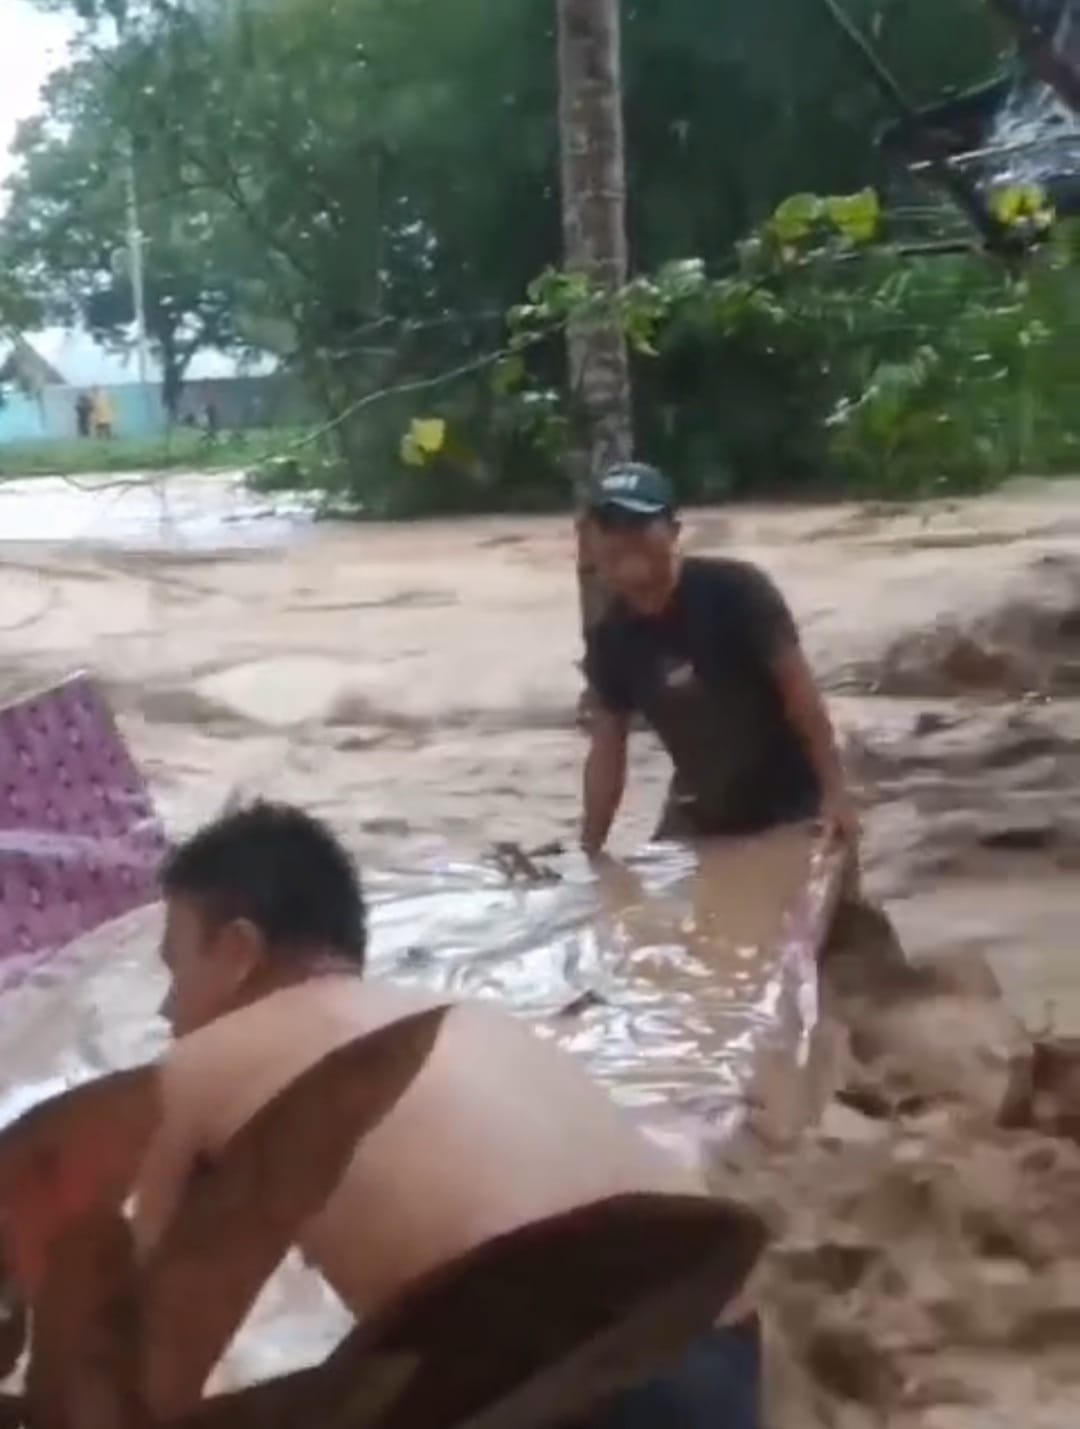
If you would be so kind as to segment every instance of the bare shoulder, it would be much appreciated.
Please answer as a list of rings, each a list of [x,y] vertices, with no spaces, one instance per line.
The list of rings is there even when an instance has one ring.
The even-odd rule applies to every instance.
[[[224,1077],[240,1071],[247,1046],[247,1040],[240,1029],[227,1028],[216,1023],[209,1027],[189,1034],[175,1041],[163,1057],[160,1066],[160,1079],[163,1114],[173,1120],[191,1121],[192,1112],[205,1103],[207,1090]]]
[[[536,1023],[495,1002],[477,999],[457,1002],[447,1026],[445,1044],[447,1052],[456,1057],[468,1055],[473,1063],[492,1070],[496,1065],[505,1076],[520,1074],[527,1089],[529,1077],[538,1077],[549,1092],[555,1084],[564,1085],[578,1095],[607,1097],[593,1080],[580,1060],[560,1045],[550,1026]]]
[[[283,1086],[303,1069],[296,1040],[283,1038],[282,1013],[258,1003],[228,1015],[175,1041],[160,1066],[164,1119],[194,1142],[201,1145],[233,1130],[264,1098]],[[307,1060],[318,1058],[317,1050]]]
[[[352,1040],[447,999],[403,987],[352,978],[321,978],[273,993],[178,1040],[163,1063],[162,1086],[166,1112],[196,1125],[199,1134],[213,1140],[231,1132],[266,1101],[330,1052]]]

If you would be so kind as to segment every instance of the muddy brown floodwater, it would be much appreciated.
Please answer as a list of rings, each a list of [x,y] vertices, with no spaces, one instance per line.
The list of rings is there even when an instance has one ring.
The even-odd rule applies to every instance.
[[[865,807],[867,884],[885,901],[912,957],[946,967],[986,958],[1008,1005],[956,983],[906,1018],[863,1008],[861,1058],[919,1093],[915,1114],[882,1121],[837,1104],[797,1144],[778,1132],[747,1158],[717,1154],[713,1173],[743,1186],[775,1219],[779,1245],[766,1271],[776,1429],[998,1429],[1076,1429],[1080,1411],[1080,1153],[1065,1144],[993,1128],[986,1089],[1005,1076],[1023,1024],[1080,1033],[1080,777],[1080,483],[1026,484],[990,498],[901,509],[846,507],[692,513],[686,535],[693,551],[735,550],[770,569],[790,598],[831,701]],[[628,869],[597,885],[570,859],[557,886],[509,890],[482,856],[498,840],[529,846],[574,838],[582,744],[572,722],[579,687],[571,541],[565,522],[510,519],[298,531],[287,544],[256,544],[246,508],[212,482],[180,480],[164,507],[118,490],[61,515],[1,501],[0,547],[1,696],[89,667],[99,672],[172,832],[186,831],[233,794],[263,793],[302,801],[340,827],[369,868],[381,956],[401,975],[438,979],[456,992],[499,995],[554,1029],[627,1099],[685,1143],[686,1127],[720,1127],[732,1106],[739,1057],[785,996],[796,1025],[809,1014],[800,989],[752,953],[766,938],[760,926],[713,947],[686,861],[676,854],[638,855],[660,803],[667,772],[652,740],[637,739],[632,794],[615,841]],[[154,1045],[153,915],[141,916],[76,951],[66,1010],[40,985],[5,1000],[0,1046],[6,1083],[47,1081],[143,1055]],[[262,1323],[278,1324],[284,1294],[293,1308],[288,1337],[264,1337],[232,1374],[305,1358],[331,1333],[335,1317],[320,1290],[296,1271],[263,1304]],[[806,845],[771,853],[773,879],[792,879]]]

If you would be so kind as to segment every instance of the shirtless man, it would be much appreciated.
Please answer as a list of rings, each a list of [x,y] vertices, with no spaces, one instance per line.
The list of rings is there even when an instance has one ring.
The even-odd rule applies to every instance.
[[[136,1235],[143,1252],[159,1238],[198,1159],[217,1150],[265,1102],[335,1047],[442,1000],[363,975],[366,950],[365,910],[357,873],[348,854],[325,827],[296,808],[259,803],[221,817],[173,853],[165,870],[166,922],[162,953],[172,981],[163,1010],[178,1039],[163,1068],[163,1123],[143,1168],[136,1197]],[[611,1196],[634,1191],[703,1194],[700,1179],[647,1139],[573,1059],[494,1006],[462,1003],[449,1014],[426,1066],[383,1123],[360,1145],[350,1168],[326,1207],[304,1230],[300,1248],[357,1316],[381,1305],[418,1276],[511,1229]],[[757,1337],[754,1323],[714,1331],[668,1377],[621,1396],[596,1423],[605,1429],[635,1429],[654,1424],[757,1429]]]

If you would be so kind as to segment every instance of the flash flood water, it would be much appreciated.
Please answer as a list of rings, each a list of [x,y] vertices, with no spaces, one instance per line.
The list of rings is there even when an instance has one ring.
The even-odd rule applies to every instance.
[[[99,676],[171,834],[186,832],[232,797],[258,793],[300,801],[340,829],[360,857],[373,899],[377,958],[382,968],[462,994],[497,997],[560,1038],[682,1153],[722,1136],[756,1077],[788,1088],[772,1104],[797,1120],[816,1004],[807,971],[766,953],[791,891],[806,882],[808,845],[799,835],[699,870],[689,854],[645,847],[666,787],[666,763],[650,737],[635,739],[630,801],[615,837],[616,866],[598,881],[571,854],[554,862],[552,883],[510,885],[488,857],[496,843],[574,845],[582,742],[574,723],[579,676],[571,533],[565,520],[496,518],[399,526],[311,524],[299,508],[258,502],[227,478],[187,476],[152,487],[35,482],[0,486],[0,692],[6,699],[88,668]],[[1030,1025],[1080,1033],[1080,961],[1075,957],[1080,854],[1080,483],[1022,484],[989,498],[918,506],[748,509],[688,513],[685,540],[694,552],[735,551],[766,566],[788,595],[836,717],[864,813],[866,884],[887,906],[911,957],[932,961],[973,952],[990,963],[1013,1015]],[[0,1057],[9,1098],[151,1054],[159,1044],[154,910],[91,937],[3,1001]],[[850,1233],[881,1238],[882,1152],[846,1144],[824,1177],[787,1166],[813,1246]],[[1009,1373],[1010,1421],[1071,1429],[1077,1420],[1066,1371],[1050,1373],[1047,1408],[1025,1389],[1030,1351],[986,1349],[941,1326],[890,1354],[948,1356],[953,1388]],[[325,1295],[298,1271],[262,1307],[263,1323],[293,1327],[260,1340],[259,1372],[316,1352],[336,1323]],[[922,1425],[982,1429],[1002,1423],[985,1403],[938,1404],[921,1419],[902,1402],[860,1419],[819,1387],[788,1409],[779,1429]],[[906,1299],[894,1287],[858,1307],[865,1324]],[[781,1347],[799,1375],[814,1360],[794,1330]],[[970,1249],[958,1302],[977,1294],[979,1250]],[[847,1185],[847,1225],[828,1195]],[[967,1143],[948,1162],[960,1166],[982,1143]],[[842,1303],[819,1288],[818,1300],[837,1315]],[[918,1253],[935,1264],[943,1253],[928,1241]]]

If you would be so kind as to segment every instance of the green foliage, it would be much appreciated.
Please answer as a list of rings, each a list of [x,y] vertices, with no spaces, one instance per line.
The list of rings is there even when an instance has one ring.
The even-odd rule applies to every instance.
[[[18,274],[0,264],[0,339],[3,335],[22,332],[39,320],[41,316],[39,305],[25,287]]]
[[[146,298],[148,333],[164,373],[163,394],[167,407],[175,412],[188,366],[198,351],[210,346],[223,349],[244,346],[236,324],[238,270],[221,207],[212,215],[190,204],[185,177],[161,166],[131,119],[117,71],[123,52],[107,58],[88,49],[69,68],[59,71],[46,87],[44,116],[22,125],[13,153],[22,167],[10,185],[9,209],[0,232],[0,264],[49,318],[82,324],[106,344],[122,349],[130,344],[134,315],[127,238],[131,161],[137,174],[147,265]]]
[[[1077,258],[1068,229],[1022,283],[980,256],[906,259],[890,244],[939,235],[945,206],[924,194],[888,190],[874,136],[890,114],[819,7],[801,0],[738,7],[707,0],[623,1],[630,246],[636,273],[614,304],[561,268],[553,6],[492,0],[230,0],[68,0],[87,23],[78,63],[49,93],[44,124],[22,135],[23,168],[3,240],[36,294],[118,334],[125,287],[113,264],[123,215],[124,136],[135,137],[155,320],[179,342],[250,343],[277,352],[327,418],[327,436],[263,470],[261,481],[301,480],[326,488],[336,505],[381,515],[566,505],[565,323],[615,316],[633,350],[640,450],[668,465],[688,498],[819,487],[906,493],[978,485],[1015,469],[1075,463],[1072,335],[1077,329]],[[917,103],[983,79],[1000,64],[1002,38],[982,0],[847,0],[847,8]],[[1044,234],[1049,215],[1038,194],[1007,185],[994,199],[999,218],[1027,234]],[[443,422],[438,449],[426,450],[414,422]]]
[[[89,440],[41,441],[0,444],[0,480],[49,475],[69,475],[111,473],[131,473],[135,475],[196,468],[204,470],[240,471],[255,463],[262,464],[268,454],[304,439],[303,431],[277,428],[223,434],[215,438],[181,425],[166,436],[151,438],[117,438],[109,441]]]
[[[858,193],[828,197],[805,194],[793,195],[780,204],[765,225],[765,235],[774,239],[784,248],[793,248],[815,241],[845,241],[852,245],[866,244],[878,237],[882,221],[882,205],[874,189],[865,189]]]
[[[662,420],[649,430],[649,449],[680,474],[688,494],[710,497],[781,485],[906,496],[977,488],[1033,463],[1051,465],[1075,456],[1080,425],[1063,393],[1051,401],[1046,366],[1066,363],[1075,327],[1062,332],[1047,318],[1066,301],[1080,302],[1080,272],[1070,260],[1067,239],[1031,267],[1022,281],[979,254],[914,258],[876,243],[882,210],[874,192],[827,198],[801,194],[786,200],[740,248],[734,268],[713,278],[698,261],[666,265],[654,277],[638,276],[613,304],[636,352],[649,359],[638,372],[647,410],[660,410]],[[566,290],[552,274],[532,296],[554,295],[516,314],[538,334],[567,319]],[[574,292],[583,312],[603,301],[597,293]]]

